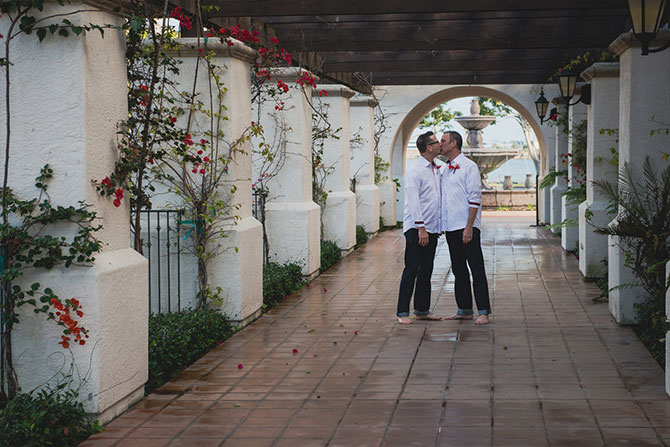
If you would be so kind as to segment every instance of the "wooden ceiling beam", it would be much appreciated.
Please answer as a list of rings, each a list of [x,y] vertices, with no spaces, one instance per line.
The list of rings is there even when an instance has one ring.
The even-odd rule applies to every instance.
[[[467,12],[500,11],[526,11],[549,10],[584,9],[626,8],[627,4],[625,0],[590,0],[586,2],[582,0],[543,1],[533,0],[451,0],[445,1],[423,0],[376,0],[352,1],[292,0],[205,0],[201,2],[205,9],[211,9],[213,13],[236,17],[245,16],[254,16],[258,17],[271,16],[332,15],[368,14],[375,15],[383,13],[391,14]]]

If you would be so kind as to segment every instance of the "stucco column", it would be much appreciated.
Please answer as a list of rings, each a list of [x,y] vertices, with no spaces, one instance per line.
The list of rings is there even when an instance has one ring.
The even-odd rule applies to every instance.
[[[550,201],[551,214],[549,223],[556,226],[550,230],[554,233],[560,233],[563,229],[558,225],[563,221],[562,212],[562,195],[567,188],[567,179],[563,176],[558,176],[555,180],[554,186],[551,187],[550,194],[551,194]],[[556,171],[567,169],[567,165],[563,156],[569,152],[568,145],[568,134],[561,123],[554,126],[555,130],[554,139],[554,162]],[[564,116],[567,112],[565,105],[565,101],[561,98],[554,98],[553,103],[558,107],[559,116]]]
[[[354,91],[342,85],[323,85],[318,88],[327,93],[320,98],[315,91],[313,101],[322,101],[327,118],[333,129],[340,129],[339,139],[329,138],[324,141],[323,162],[332,171],[325,177],[325,188],[328,194],[322,214],[323,223],[323,239],[334,241],[344,253],[352,250],[356,242],[356,197],[350,188],[350,98],[354,95]]]
[[[578,218],[579,203],[573,203],[566,197],[561,197],[561,210],[562,220],[570,222],[562,228],[561,235],[561,245],[565,250],[572,251],[578,246],[579,235]],[[573,134],[575,127],[587,118],[587,106],[581,102],[569,107],[569,115],[568,154],[574,154],[574,139]],[[577,188],[580,186],[576,179],[583,177],[583,173],[578,173],[577,168],[572,165],[572,157],[569,157],[567,169],[568,171],[568,187]]]
[[[363,226],[368,233],[375,233],[379,231],[380,201],[380,190],[374,183],[374,109],[378,104],[371,96],[355,96],[350,101],[350,131],[352,135],[358,135],[360,139],[360,147],[351,149],[350,178],[356,179],[355,193],[356,197],[356,224]]]
[[[214,240],[210,249],[219,253],[207,265],[210,288],[215,291],[220,286],[221,309],[230,319],[243,326],[260,315],[262,304],[262,284],[257,278],[262,275],[262,226],[252,215],[251,168],[251,146],[247,140],[231,151],[231,159],[219,190],[220,198],[231,202],[231,215],[223,218],[222,227],[227,237]],[[177,39],[180,48],[171,54],[182,61],[179,74],[173,79],[185,91],[191,91],[195,80],[195,92],[206,107],[217,113],[221,108],[224,116],[217,124],[225,137],[218,142],[221,151],[227,151],[226,143],[235,141],[245,134],[251,122],[250,64],[255,60],[256,51],[237,41],[231,46],[218,40],[200,41],[201,47],[211,57],[212,75],[219,76],[219,82],[227,89],[220,99],[210,93],[210,75],[204,62],[196,38]],[[195,140],[213,138],[202,134],[202,129],[211,129],[211,121],[205,114],[195,113],[191,131]],[[200,65],[196,73],[198,55]]]
[[[273,70],[273,80],[281,80],[289,86],[288,96],[283,100],[285,112],[285,155],[283,165],[276,175],[268,183],[269,194],[266,209],[265,223],[268,240],[270,260],[279,263],[297,263],[301,265],[303,274],[310,276],[317,275],[320,265],[320,208],[312,199],[312,88],[308,85],[301,86],[295,81],[307,71],[292,68]],[[276,124],[270,113],[262,113],[261,122],[266,132],[272,132]]]
[[[542,199],[540,204],[542,208],[541,219],[545,224],[550,224],[552,220],[552,209],[551,205],[552,189],[553,185],[539,190],[539,193]],[[546,146],[545,171],[544,169],[545,175],[555,169],[556,165],[556,144],[552,144],[551,140]]]
[[[41,44],[35,35],[19,35],[11,44],[11,140],[10,170],[8,184],[21,199],[36,198],[38,193],[34,184],[41,167],[48,163],[55,172],[48,188],[53,205],[74,206],[80,201],[90,204],[104,230],[94,234],[103,244],[103,250],[95,256],[94,265],[27,270],[21,282],[26,286],[34,282],[50,288],[63,300],[74,297],[80,301],[84,313],[80,323],[90,331],[86,345],[71,346],[72,357],[58,344],[64,328],[33,313],[29,306],[20,307],[20,321],[13,332],[13,356],[21,389],[28,391],[56,381],[59,373],[69,373],[71,360],[85,379],[73,374],[73,387],[81,387],[79,394],[86,410],[105,423],[143,397],[147,371],[148,292],[146,259],[130,248],[129,208],[127,197],[117,209],[109,197],[100,197],[91,181],[100,180],[112,173],[117,155],[117,122],[128,118],[125,46],[123,32],[107,29],[103,39],[97,31],[64,39],[49,35]],[[67,17],[75,24],[123,24],[117,16],[103,12],[81,12]],[[45,11],[37,17],[92,9],[81,3],[73,3],[63,7],[45,1]],[[54,235],[74,235],[74,226],[60,225]],[[4,16],[0,21],[0,32],[7,36],[7,21]],[[3,68],[0,95],[5,96],[5,72]],[[6,137],[4,124],[0,130],[0,140],[4,142]],[[6,123],[4,104],[0,112],[0,121]]]
[[[619,123],[619,63],[596,63],[581,73],[581,77],[591,85],[591,103],[588,107],[587,148],[587,200],[579,205],[579,269],[586,278],[605,277],[608,268],[602,261],[607,259],[607,236],[595,233],[595,228],[606,226],[612,218],[607,211],[608,202],[601,192],[593,185],[593,180],[606,181],[614,184],[617,180],[617,167],[610,164],[613,157],[611,149],[617,149],[617,138],[615,134],[605,132],[601,134],[601,129],[618,129]]]
[[[660,169],[668,165],[663,159],[663,154],[670,145],[670,137],[663,133],[650,136],[651,131],[665,126],[658,123],[670,123],[670,90],[659,86],[670,85],[670,50],[642,56],[639,44],[630,31],[621,35],[610,45],[610,49],[620,57],[619,144],[619,169],[627,163],[634,179],[640,181],[644,179],[643,164],[646,157],[650,158],[652,165]],[[609,295],[609,307],[616,320],[621,323],[630,323],[638,320],[633,304],[646,300],[647,294],[641,287],[613,289]],[[609,237],[608,273],[609,288],[635,281],[635,277],[630,270],[624,266],[625,253],[616,237]],[[670,31],[662,31],[657,40],[651,44],[653,48],[670,41]]]

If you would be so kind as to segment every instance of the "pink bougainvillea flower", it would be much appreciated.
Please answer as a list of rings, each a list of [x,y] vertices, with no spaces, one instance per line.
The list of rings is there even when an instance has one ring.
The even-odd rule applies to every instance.
[[[293,355],[297,355],[298,351],[298,350],[294,348],[292,351]]]
[[[273,42],[271,43],[278,44],[279,42],[279,41],[276,37],[272,37],[270,40]]]
[[[323,288],[323,292],[326,293],[327,291],[327,289],[325,288]]]
[[[201,169],[200,170],[200,174],[205,174],[205,172],[206,172],[204,168],[203,168]]]
[[[306,284],[306,287],[309,288],[310,286],[310,284]]]
[[[206,156],[203,158],[203,162],[206,163],[210,162],[210,158],[207,156]]]
[[[354,335],[358,335],[358,330],[355,330],[354,333]]]
[[[172,116],[169,116],[168,118],[170,122],[174,124],[177,120],[177,118]]]
[[[243,364],[238,364],[237,367],[239,370],[243,369]]]

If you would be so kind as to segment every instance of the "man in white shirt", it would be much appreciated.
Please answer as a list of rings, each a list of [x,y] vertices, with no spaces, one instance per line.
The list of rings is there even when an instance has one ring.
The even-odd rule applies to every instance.
[[[475,298],[479,315],[474,324],[488,324],[491,310],[488,287],[480,241],[481,231],[481,178],[479,169],[476,163],[461,154],[462,136],[453,130],[444,133],[441,140],[442,154],[449,160],[442,177],[443,212],[443,224],[449,249],[453,272],[455,279],[455,296],[458,309],[457,313],[445,319],[452,320],[471,320],[473,316],[473,302],[470,275],[471,271]]]
[[[432,131],[418,136],[416,144],[421,155],[407,170],[404,179],[404,189],[405,193],[403,231],[406,240],[405,257],[405,265],[400,284],[397,311],[398,322],[402,324],[411,324],[413,320],[409,319],[409,303],[414,293],[414,313],[417,320],[441,320],[430,313],[431,276],[438,237],[442,230],[441,213],[441,181],[440,168],[434,162],[434,158],[441,153],[441,145]]]

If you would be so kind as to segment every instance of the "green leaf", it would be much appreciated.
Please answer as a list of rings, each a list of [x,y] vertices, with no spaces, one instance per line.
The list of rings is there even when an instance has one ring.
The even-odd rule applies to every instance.
[[[40,284],[38,282],[34,282],[36,283],[31,284],[30,288],[34,291],[38,290],[40,288]]]
[[[69,35],[69,33],[67,29],[62,28],[58,30],[59,35],[60,35],[64,37],[68,37]]]
[[[38,37],[40,42],[43,41],[46,36],[47,32],[48,31],[44,28],[39,28],[36,33]],[[38,186],[38,188],[41,188],[41,186]]]

